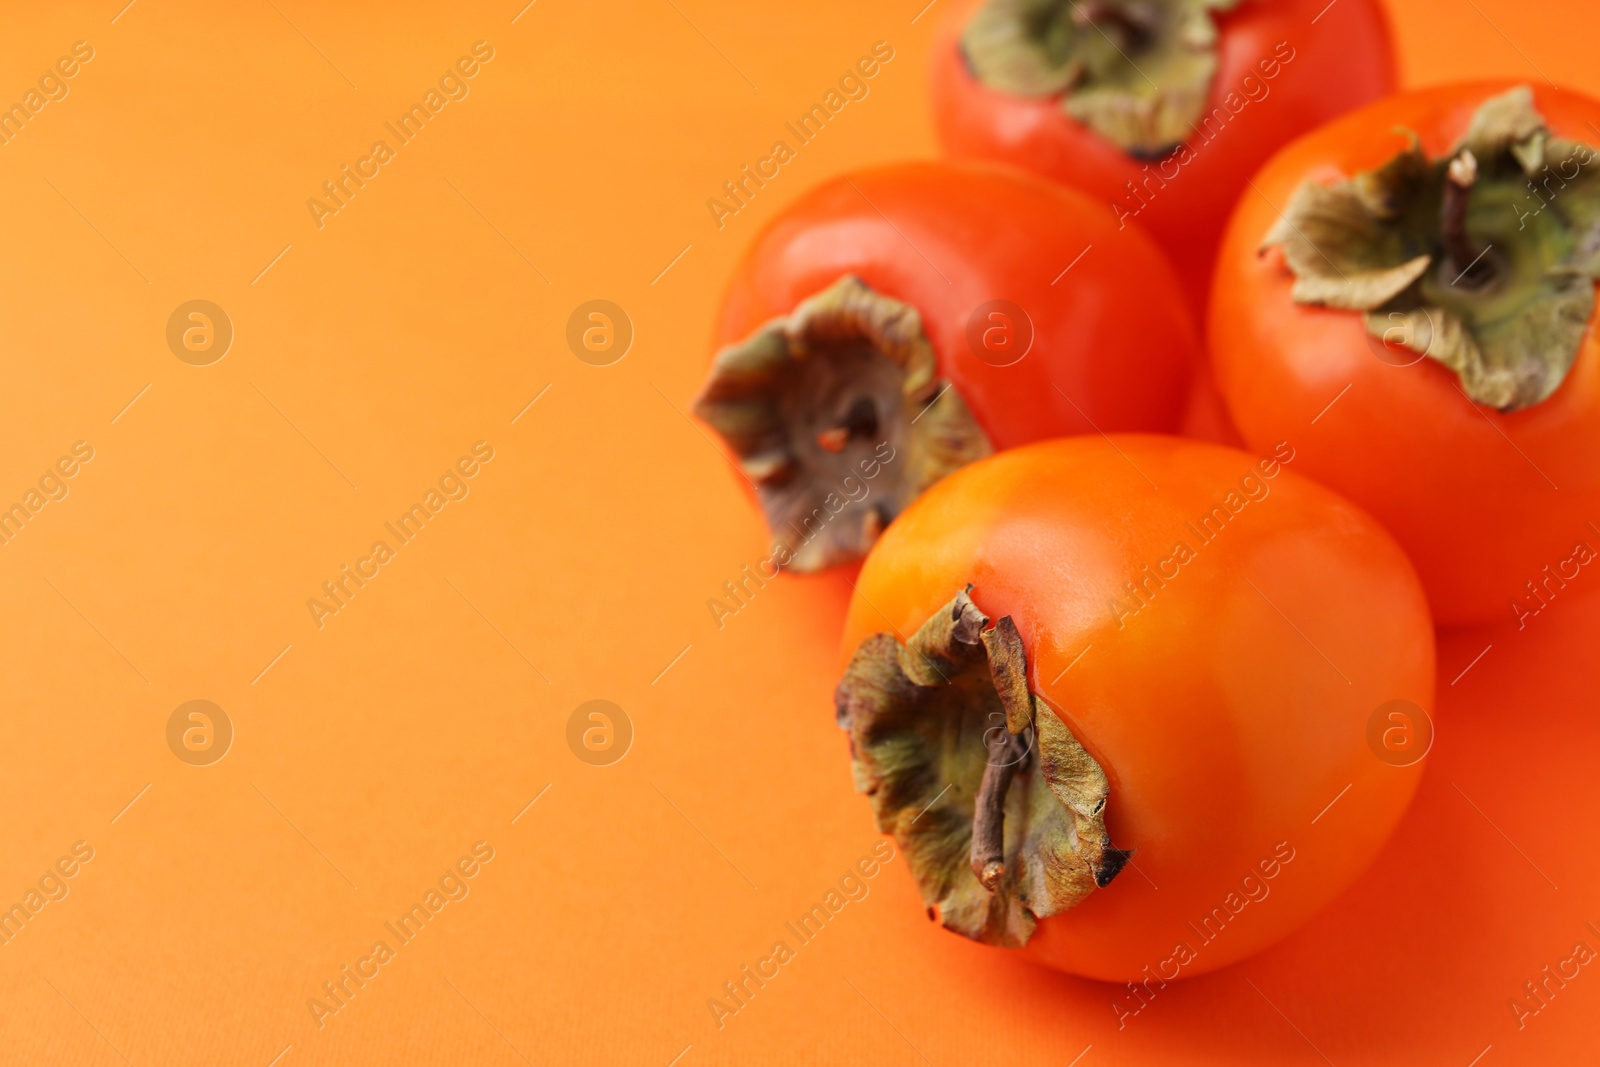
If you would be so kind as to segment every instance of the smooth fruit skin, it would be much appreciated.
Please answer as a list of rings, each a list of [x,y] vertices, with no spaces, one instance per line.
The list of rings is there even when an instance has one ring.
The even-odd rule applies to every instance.
[[[1297,186],[1306,179],[1324,181],[1375,168],[1406,147],[1397,126],[1416,131],[1431,158],[1448,153],[1481,102],[1514,86],[1511,81],[1437,87],[1395,97],[1346,117],[1284,149],[1254,180],[1261,193],[1249,193],[1239,203],[1221,253],[1209,325],[1214,374],[1241,435],[1253,447],[1289,439],[1301,455],[1296,468],[1346,495],[1379,518],[1407,550],[1423,578],[1435,616],[1443,625],[1514,616],[1513,600],[1538,609],[1527,582],[1547,596],[1561,585],[1548,585],[1544,570],[1571,558],[1577,542],[1600,543],[1600,428],[1600,345],[1593,318],[1569,377],[1546,401],[1506,415],[1470,402],[1449,369],[1408,352],[1389,354],[1367,334],[1361,314],[1294,304],[1290,296],[1293,280],[1276,249],[1262,256],[1256,249]],[[1535,104],[1559,136],[1600,144],[1600,102],[1536,84]]]
[[[717,331],[718,347],[743,340],[762,325],[850,272],[870,287],[918,308],[942,375],[954,384],[997,450],[1055,436],[1122,430],[1171,431],[1181,421],[1191,372],[1202,360],[1199,337],[1172,272],[1153,244],[1141,235],[1117,234],[1114,222],[1083,196],[1016,171],[987,165],[924,161],[865,170],[823,183],[788,206],[759,235],[730,282]],[[1024,310],[1035,332],[1031,348],[1019,361],[1002,367],[980,360],[967,341],[972,312],[991,300],[1008,300]]]
[[[1249,178],[1279,147],[1335,117],[1395,91],[1396,65],[1388,21],[1378,0],[1249,0],[1218,16],[1218,65],[1207,108],[1226,107],[1230,92],[1240,110],[1224,125],[1203,126],[1189,143],[1193,156],[1180,167],[1172,157],[1162,163],[1133,157],[1067,115],[1058,100],[1023,97],[988,89],[973,78],[959,49],[960,36],[979,0],[952,14],[934,42],[931,93],[936,132],[945,152],[952,157],[988,159],[1019,166],[1087,192],[1113,219],[1130,210],[1173,261],[1197,310],[1204,307],[1215,254],[1230,208],[1247,188]],[[1273,59],[1281,43],[1294,55],[1271,80],[1264,78],[1259,62]],[[1142,192],[1143,201],[1128,190],[1129,181]]]
[[[1053,441],[995,456],[958,471],[931,489],[888,529],[861,571],[842,646],[846,658],[867,635],[892,629],[908,635],[970,580],[974,602],[991,617],[1013,615],[1027,648],[1031,688],[1050,703],[1108,774],[1107,830],[1117,846],[1134,850],[1131,866],[1073,910],[1043,920],[1024,953],[1080,976],[1121,981],[1174,978],[1174,947],[1186,943],[1194,957],[1175,968],[1184,977],[1223,966],[1280,939],[1332,899],[1369,864],[1401,816],[1423,768],[1391,766],[1367,746],[1368,721],[1380,704],[1399,698],[1432,710],[1435,654],[1431,622],[1416,574],[1394,540],[1361,510],[1281,464],[1266,478],[1256,456],[1218,446],[1173,438],[1130,435]],[[1195,553],[1120,629],[1109,603],[1166,558],[1180,539]],[[1247,501],[1208,545],[1188,529],[1232,491]],[[1210,942],[1204,924],[1217,907],[1230,917]],[[1261,864],[1277,858],[1275,877],[1265,878]]]

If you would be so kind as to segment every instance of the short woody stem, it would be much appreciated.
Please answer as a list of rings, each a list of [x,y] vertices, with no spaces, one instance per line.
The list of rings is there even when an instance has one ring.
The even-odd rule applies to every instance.
[[[983,886],[990,891],[996,890],[1004,877],[1004,807],[1010,782],[1028,754],[1024,734],[1012,734],[1002,726],[990,731],[985,741],[989,757],[984,769],[975,805],[970,858],[971,868]]]
[[[1106,0],[1084,0],[1073,4],[1073,21],[1083,28],[1097,27],[1114,29],[1121,35],[1125,46],[1131,49],[1138,49],[1148,42],[1154,29],[1149,23],[1124,7]]]
[[[857,400],[841,422],[818,434],[817,442],[820,447],[832,453],[842,452],[852,439],[873,437],[878,431],[879,423],[875,406],[871,400],[863,397]]]
[[[1484,258],[1484,250],[1479,248],[1467,233],[1466,222],[1471,193],[1479,174],[1477,161],[1471,150],[1464,150],[1448,164],[1441,211],[1441,234],[1449,270],[1459,276],[1459,281],[1473,288],[1486,284],[1492,274],[1492,267]]]

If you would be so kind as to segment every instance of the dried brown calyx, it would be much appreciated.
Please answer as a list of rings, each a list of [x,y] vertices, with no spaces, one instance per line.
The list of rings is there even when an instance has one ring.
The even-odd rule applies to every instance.
[[[1160,158],[1187,140],[1203,112],[1217,67],[1217,32],[1211,13],[1232,8],[1240,0],[989,0],[968,23],[961,42],[972,75],[990,88],[1021,95],[1061,98],[1065,111],[1129,153],[1145,158]]]
[[[1577,355],[1592,312],[1600,263],[1600,156],[1589,146],[1552,135],[1525,85],[1488,100],[1478,109],[1465,135],[1445,158],[1430,160],[1416,141],[1382,167],[1327,186],[1308,180],[1296,192],[1261,247],[1279,246],[1296,279],[1292,297],[1300,303],[1364,312],[1367,330],[1386,344],[1408,349],[1450,367],[1473,402],[1510,412],[1539,403],[1560,386]]]
[[[908,861],[929,912],[947,928],[978,941],[1008,947],[1025,945],[1039,920],[1071,908],[1116,877],[1131,853],[1112,846],[1102,820],[1110,788],[1104,772],[1048,704],[1028,689],[1025,649],[1010,616],[990,623],[964,590],[930,618],[904,646],[891,634],[876,634],[860,645],[836,690],[837,722],[849,733],[857,789],[870,797],[880,830],[892,834]]]
[[[935,481],[959,467],[992,453],[991,445],[957,391],[937,376],[936,360],[916,308],[873,291],[848,274],[743,341],[719,351],[708,383],[695,403],[695,412],[722,435],[755,487],[774,538],[787,550],[783,564],[805,572],[862,558],[891,519]]]

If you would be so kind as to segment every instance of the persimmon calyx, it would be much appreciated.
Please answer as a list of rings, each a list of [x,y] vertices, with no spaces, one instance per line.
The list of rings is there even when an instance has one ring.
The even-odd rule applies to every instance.
[[[860,644],[835,692],[837,721],[849,733],[856,788],[870,797],[880,831],[892,834],[907,859],[925,904],[944,927],[977,941],[1007,947],[1026,945],[1039,919],[1063,912],[1112,881],[1131,854],[1112,845],[1103,822],[1110,787],[1104,772],[1046,701],[1029,690],[1025,649],[1009,615],[992,625],[964,590],[926,621],[904,646],[893,634],[876,634]]]
[[[811,571],[862,558],[891,519],[939,478],[994,451],[959,393],[938,375],[935,355],[916,308],[872,290],[852,275],[845,275],[821,292],[801,302],[791,314],[771,320],[747,339],[718,352],[708,381],[693,408],[724,439],[755,489],[776,543],[775,559],[798,571]]]
[[[1298,188],[1260,247],[1280,247],[1294,280],[1294,301],[1365,313],[1366,330],[1386,344],[1408,349],[1454,370],[1469,399],[1509,413],[1542,402],[1562,383],[1576,358],[1594,308],[1596,280],[1600,280],[1600,153],[1586,144],[1555,137],[1535,107],[1531,89],[1523,85],[1482,103],[1462,139],[1441,159],[1429,160],[1413,133],[1410,146],[1381,167],[1327,186],[1308,180]]]
[[[1217,33],[1211,12],[1232,8],[1240,0],[989,0],[968,23],[961,41],[969,69],[980,83],[999,91],[1028,96],[1061,97],[1064,109],[1074,118],[1124,150],[1142,158],[1160,158],[1187,140],[1203,112],[1217,67]]]

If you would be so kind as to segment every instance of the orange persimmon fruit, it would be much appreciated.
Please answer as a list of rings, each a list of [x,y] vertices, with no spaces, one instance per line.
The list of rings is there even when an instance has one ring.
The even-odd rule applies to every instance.
[[[1263,458],[1212,444],[1142,434],[1059,439],[1000,454],[958,470],[919,499],[885,533],[863,565],[846,624],[836,715],[849,734],[856,783],[906,857],[930,916],[949,929],[1079,975],[1116,981],[1169,980],[1221,967],[1283,937],[1333,898],[1369,864],[1401,816],[1420,778],[1434,684],[1435,644],[1425,597],[1412,566],[1393,539],[1366,513],[1296,472],[1296,448],[1284,441]],[[1385,735],[1415,730],[1411,748]]]

